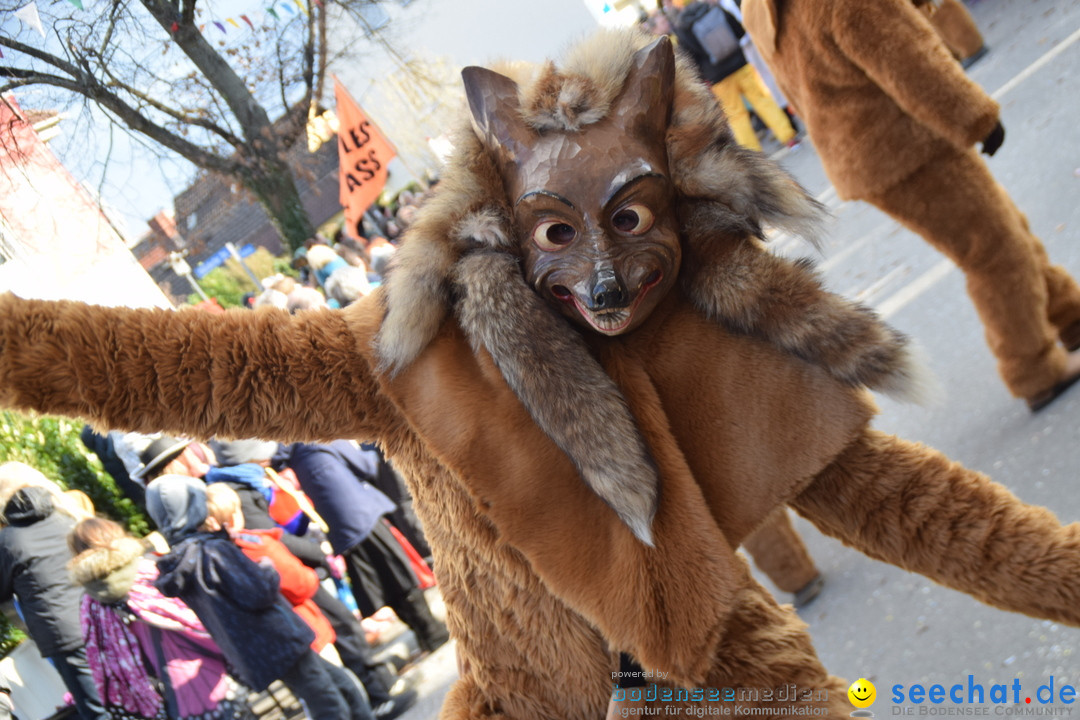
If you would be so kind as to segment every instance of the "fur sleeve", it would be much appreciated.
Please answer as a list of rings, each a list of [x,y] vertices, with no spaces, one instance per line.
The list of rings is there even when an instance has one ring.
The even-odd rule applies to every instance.
[[[1064,526],[1047,509],[1024,504],[1003,486],[929,448],[874,431],[866,431],[791,504],[821,530],[875,558],[917,573],[999,608],[1080,626],[1080,522]]]
[[[92,306],[79,303],[24,300],[9,294],[0,297],[0,407],[82,417],[101,427],[149,432],[163,431],[199,438],[214,436],[304,441],[377,436],[376,416],[383,405],[376,395],[376,382],[361,348],[371,339],[356,336],[365,324],[350,322],[347,313],[320,311],[291,316],[279,310],[233,311],[219,317],[196,311],[137,310]]]
[[[860,2],[834,2],[832,25],[837,46],[907,113],[958,148],[966,149],[985,138],[993,129],[998,119],[999,107],[975,82],[968,78],[928,21],[909,0],[884,0],[870,5]]]

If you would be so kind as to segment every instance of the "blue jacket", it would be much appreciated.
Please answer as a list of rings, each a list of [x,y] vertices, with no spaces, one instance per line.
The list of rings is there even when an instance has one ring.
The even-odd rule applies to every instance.
[[[166,596],[180,598],[194,611],[220,648],[230,666],[230,672],[254,690],[261,691],[295,664],[303,653],[308,652],[314,637],[313,631],[293,610],[281,595],[279,576],[272,566],[254,563],[235,545],[226,533],[199,532],[174,545],[171,552],[157,560],[160,575],[154,585]]]
[[[391,500],[367,481],[377,472],[378,455],[374,452],[358,450],[352,443],[340,440],[327,445],[297,443],[290,445],[282,445],[272,461],[275,467],[289,467],[295,472],[302,489],[329,527],[329,540],[336,554],[341,554],[366,539],[382,516],[397,509]]]

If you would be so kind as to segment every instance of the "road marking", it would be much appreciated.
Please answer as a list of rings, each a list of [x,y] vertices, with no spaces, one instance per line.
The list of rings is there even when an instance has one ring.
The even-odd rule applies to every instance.
[[[951,273],[957,267],[950,260],[944,259],[876,306],[876,310],[883,319],[888,319]]]
[[[854,298],[863,304],[873,307],[878,296],[895,280],[910,272],[912,268],[909,265],[903,264],[894,268],[880,277],[877,281],[857,292]]]
[[[872,239],[879,238],[889,230],[895,230],[900,226],[890,218],[876,225],[870,232],[865,233],[856,241],[847,245],[838,252],[825,259],[818,267],[820,272],[824,273],[860,250],[866,245],[870,243]]]
[[[1080,29],[1076,29],[1070,36],[1039,58],[1013,78],[1007,82],[991,95],[994,100],[998,100],[1047,64],[1080,38]]]
[[[957,268],[951,260],[944,259],[878,305],[877,310],[883,319],[887,319],[927,291]],[[1063,41],[1040,57],[994,92],[991,96],[996,101],[1018,86],[1080,39],[1080,29],[1077,29]],[[854,244],[861,244],[860,240]]]

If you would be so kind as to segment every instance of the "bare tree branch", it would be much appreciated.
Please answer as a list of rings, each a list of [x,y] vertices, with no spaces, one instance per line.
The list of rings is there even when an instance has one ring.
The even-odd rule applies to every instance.
[[[235,173],[239,165],[206,151],[201,147],[183,139],[153,123],[131,107],[96,83],[91,88],[67,78],[15,68],[0,66],[0,76],[16,78],[13,82],[0,86],[0,93],[7,92],[18,87],[41,84],[57,87],[86,97],[112,112],[130,128],[146,135],[160,144],[198,165],[223,173]]]
[[[197,0],[109,0],[105,4],[76,13],[61,2],[41,7],[43,21],[50,32],[49,42],[31,46],[0,31],[0,45],[7,57],[0,61],[0,84],[5,90],[37,84],[99,106],[117,127],[124,127],[137,138],[173,152],[203,169],[238,180],[261,202],[286,240],[295,248],[314,231],[302,205],[293,174],[296,142],[305,137],[306,122],[324,97],[327,67],[334,54],[327,48],[327,9],[331,4],[355,12],[373,0],[306,0],[307,12],[277,26],[273,41],[253,34],[251,46],[240,47],[215,34],[213,41],[199,30],[198,21],[206,19]],[[373,35],[403,67],[408,63],[387,43]],[[59,36],[61,45],[50,44]]]
[[[184,124],[200,127],[216,134],[229,144],[234,146],[242,144],[242,139],[211,121],[175,109],[130,86],[114,75],[103,63],[101,68],[110,81],[106,87],[118,88],[143,102],[148,106],[153,108]]]

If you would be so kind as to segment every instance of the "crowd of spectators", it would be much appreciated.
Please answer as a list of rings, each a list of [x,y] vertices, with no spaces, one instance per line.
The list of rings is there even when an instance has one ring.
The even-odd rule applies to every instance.
[[[149,537],[137,539],[111,519],[96,516],[87,496],[67,491],[26,463],[0,463],[0,601],[14,600],[31,639],[60,675],[82,720],[232,719],[253,717],[247,699],[279,679],[302,702],[309,717],[319,720],[383,720],[398,716],[414,703],[418,694],[394,664],[378,660],[360,620],[390,607],[415,635],[414,660],[449,640],[445,625],[433,615],[422,590],[432,583],[426,542],[413,514],[387,497],[408,498],[399,477],[376,450],[344,441],[323,445],[269,443],[255,440],[200,442],[127,433],[98,434],[87,428],[82,437],[158,528]]]

